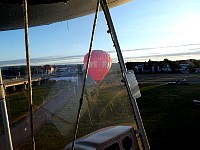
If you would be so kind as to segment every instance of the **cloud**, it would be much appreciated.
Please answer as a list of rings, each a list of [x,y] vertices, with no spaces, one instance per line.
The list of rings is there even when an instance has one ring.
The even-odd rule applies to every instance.
[[[66,64],[79,63],[83,63],[83,61],[84,55],[73,55],[75,56],[70,56],[54,57],[50,57],[36,58],[32,58],[31,61],[30,60],[32,66],[35,65],[53,64]],[[26,61],[25,59],[21,59],[19,60],[14,60],[0,61],[0,67],[9,66],[15,66],[26,65]]]
[[[151,48],[146,48],[127,50],[122,50],[123,55],[125,61],[138,61],[136,60],[145,61],[149,59],[160,60],[164,58],[172,59],[171,58],[178,60],[185,58],[190,59],[199,59],[200,53],[200,48],[196,47],[200,45],[200,43],[196,43],[198,44],[190,44],[174,46],[170,46]],[[57,64],[55,65],[64,64],[82,64],[83,62],[84,55],[75,55],[71,56],[56,56],[37,58],[32,58],[31,61],[31,66],[35,65],[39,65],[52,64],[50,65]],[[9,66],[15,66],[26,65],[26,60],[24,59],[20,59],[18,60],[14,60],[0,61],[0,67]],[[109,54],[110,52],[113,62],[117,62],[118,61],[116,53],[116,51],[107,51]]]
[[[191,51],[190,52],[186,51],[188,52],[180,52],[168,54],[157,54],[147,55],[142,57],[140,56],[136,56],[126,57],[125,60],[128,61],[141,60],[145,60],[152,59],[152,58],[156,60],[160,60],[164,58],[168,58],[168,59],[172,58],[177,60],[181,60],[185,58],[190,59],[198,59],[200,55],[200,48],[195,48],[197,49],[191,49]]]

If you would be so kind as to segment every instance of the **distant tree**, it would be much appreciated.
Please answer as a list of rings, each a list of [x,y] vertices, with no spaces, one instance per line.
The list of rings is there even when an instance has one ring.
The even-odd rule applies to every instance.
[[[18,73],[20,73],[20,75],[26,75],[26,66],[20,66],[19,71],[18,69]]]
[[[195,72],[195,68],[191,66],[189,66],[189,71],[190,73],[194,73]]]
[[[144,63],[144,70],[148,70],[148,66],[146,60]]]
[[[193,60],[194,66],[196,68],[200,68],[200,60]]]
[[[156,72],[157,74],[158,70],[158,66],[156,66],[158,65],[154,66],[154,72]]]
[[[172,63],[174,63],[175,72],[180,72],[180,67],[179,62],[176,61]]]
[[[163,61],[163,62],[168,63],[171,61],[169,59],[165,58]]]
[[[16,76],[16,71],[14,66],[10,66],[9,68],[8,66],[8,72],[9,76]]]
[[[152,62],[149,58],[148,65],[148,69],[151,73],[152,71]]]
[[[31,71],[32,75],[33,75],[37,74],[37,68],[38,67],[35,66],[31,67]]]
[[[168,64],[172,71],[173,72],[177,72],[180,68],[179,63],[175,61],[172,61],[166,58],[162,61]]]
[[[133,62],[127,62],[126,65],[127,70],[134,70],[134,66]]]
[[[176,63],[173,61],[169,61],[169,67],[171,68],[172,72],[175,72],[176,67]]]

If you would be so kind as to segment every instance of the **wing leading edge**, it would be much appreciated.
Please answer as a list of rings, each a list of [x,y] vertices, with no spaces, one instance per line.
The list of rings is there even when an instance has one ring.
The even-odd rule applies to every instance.
[[[27,2],[30,2],[28,7],[29,23],[29,27],[39,26],[67,20],[79,17],[93,13],[94,13],[96,5],[96,0],[41,0],[37,0],[31,3],[31,0]],[[20,29],[24,27],[23,9],[22,4],[22,0],[0,0],[0,31]],[[113,7],[121,5],[130,1],[132,0],[107,0],[109,7]]]

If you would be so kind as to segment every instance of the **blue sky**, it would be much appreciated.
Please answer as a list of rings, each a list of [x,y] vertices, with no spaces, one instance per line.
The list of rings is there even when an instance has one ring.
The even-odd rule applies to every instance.
[[[137,0],[114,8],[110,10],[123,54],[125,61],[145,61],[149,59],[156,60],[162,60],[166,58],[173,60],[186,59],[194,58],[199,60],[200,52],[200,0],[195,0]],[[66,21],[56,23],[46,26],[34,27],[29,29],[30,46],[31,54],[31,64],[60,64],[82,62],[82,59],[88,51],[94,14]],[[0,66],[11,65],[18,65],[24,63],[25,56],[24,35],[23,30],[16,30],[14,31],[8,31],[0,32],[0,50],[1,54],[0,61]],[[114,48],[110,38],[110,35],[106,33],[107,27],[105,20],[104,15],[100,12],[94,41],[93,49],[100,49],[111,52],[114,52]],[[116,61],[116,53],[110,53],[114,61]],[[72,60],[69,56],[73,56]]]

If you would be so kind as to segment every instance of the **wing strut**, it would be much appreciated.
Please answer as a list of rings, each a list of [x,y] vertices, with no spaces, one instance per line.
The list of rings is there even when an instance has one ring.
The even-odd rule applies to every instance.
[[[26,55],[27,71],[29,90],[29,107],[30,119],[31,133],[31,137],[32,141],[31,142],[32,146],[32,150],[35,150],[34,132],[33,125],[33,110],[32,93],[32,82],[31,75],[30,58],[30,49],[29,44],[28,27],[28,19],[27,4],[27,0],[23,0],[24,12],[24,25],[25,39]]]
[[[142,138],[142,143],[145,150],[149,150],[150,148],[150,147],[146,134],[142,121],[142,119],[140,115],[139,109],[137,105],[136,99],[132,97],[132,96],[130,88],[127,77],[126,72],[127,71],[125,66],[123,57],[121,51],[121,50],[117,37],[112,20],[107,3],[107,0],[101,0],[100,2],[106,19],[109,30],[109,32],[113,41],[117,54],[120,66],[122,72],[122,76],[125,82],[125,83],[129,97],[129,98],[131,101],[131,102],[135,117],[136,117],[136,121],[138,128],[139,133]]]
[[[5,136],[5,140],[7,147],[8,150],[13,150],[12,139],[10,129],[8,114],[7,109],[6,102],[5,93],[5,89],[2,78],[1,69],[0,67],[0,103],[1,107],[2,117],[4,128]]]

